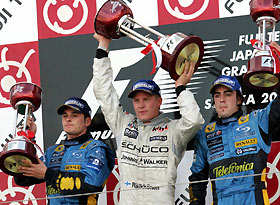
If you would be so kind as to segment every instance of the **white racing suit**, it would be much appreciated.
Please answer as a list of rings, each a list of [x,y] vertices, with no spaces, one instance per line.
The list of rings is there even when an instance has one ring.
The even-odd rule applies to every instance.
[[[108,57],[104,57],[100,59],[95,58],[93,68],[93,87],[96,98],[100,104],[107,123],[117,140],[117,153],[120,176],[119,182],[121,190],[120,197],[120,204],[146,204],[174,204],[175,186],[177,173],[176,169],[185,152],[187,144],[193,137],[204,122],[198,106],[191,91],[184,90],[180,93],[177,99],[182,117],[178,120],[171,120],[165,117],[161,114],[148,123],[144,123],[137,119],[135,116],[124,111],[120,105],[119,98],[112,84],[113,71]]]

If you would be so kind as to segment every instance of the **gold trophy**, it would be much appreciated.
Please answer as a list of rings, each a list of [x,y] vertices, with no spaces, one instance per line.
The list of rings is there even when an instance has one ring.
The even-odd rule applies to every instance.
[[[248,61],[248,71],[243,77],[245,84],[252,88],[261,90],[266,91],[270,91],[279,86],[280,82],[279,67],[275,66],[280,62],[278,53],[277,55],[277,50],[267,45],[268,44],[266,38],[268,35],[268,31],[271,30],[272,37],[272,41],[275,41],[275,24],[279,21],[280,17],[280,0],[250,0],[250,14],[252,18],[257,24],[258,28],[258,32],[257,51],[254,57]]]
[[[94,23],[94,27],[96,32],[108,38],[117,39],[126,36],[146,46],[152,46],[156,54],[161,56],[157,59],[161,62],[158,62],[161,67],[162,68],[169,72],[170,76],[175,80],[183,73],[186,61],[191,61],[195,62],[195,71],[201,62],[204,52],[204,46],[203,42],[199,37],[192,35],[193,36],[188,36],[182,33],[178,32],[171,35],[164,35],[149,27],[148,27],[133,19],[133,14],[130,8],[121,0],[110,0],[105,2],[96,15]],[[160,38],[155,41],[147,37],[140,34],[133,30],[135,24],[136,24]]]
[[[11,87],[10,92],[10,102],[13,108],[16,110],[15,115],[14,129],[13,134],[13,138],[8,142],[4,146],[0,156],[0,167],[3,172],[9,175],[16,176],[20,176],[23,174],[17,171],[18,166],[25,166],[22,160],[26,160],[34,163],[38,163],[36,156],[36,150],[35,146],[38,146],[28,138],[29,133],[27,129],[27,120],[33,112],[34,112],[40,107],[41,101],[42,89],[34,83],[20,82]],[[23,125],[19,127],[19,114],[24,115],[23,121]]]

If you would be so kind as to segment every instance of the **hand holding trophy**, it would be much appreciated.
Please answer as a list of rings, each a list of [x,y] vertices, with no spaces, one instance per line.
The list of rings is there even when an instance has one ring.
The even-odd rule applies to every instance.
[[[38,146],[33,142],[31,138],[36,134],[27,129],[27,121],[30,117],[30,115],[34,112],[40,107],[42,90],[40,87],[32,83],[22,82],[18,83],[11,87],[10,92],[10,102],[12,106],[16,111],[15,116],[15,121],[14,125],[13,138],[8,142],[4,146],[0,156],[0,167],[2,171],[9,175],[16,176],[20,176],[23,174],[17,170],[19,166],[26,166],[22,162],[22,160],[26,160],[34,163],[38,163],[38,160],[36,156],[36,148],[33,146]],[[23,125],[19,127],[19,114],[24,115],[23,121]]]
[[[109,39],[117,39],[126,36],[148,47],[152,47],[156,54],[159,66],[169,72],[172,79],[177,80],[184,70],[185,63],[190,61],[195,62],[195,71],[201,62],[204,51],[204,46],[203,42],[199,37],[192,35],[193,36],[188,36],[182,33],[178,32],[169,36],[160,33],[148,27],[133,19],[133,14],[130,8],[121,0],[110,0],[105,2],[96,15],[94,23],[95,32]],[[154,34],[160,38],[155,41],[147,37],[140,34],[133,30],[135,24]]]
[[[259,89],[265,91],[270,91],[279,86],[280,84],[280,64],[279,55],[276,49],[272,45],[268,46],[266,38],[268,35],[268,30],[271,29],[271,41],[275,41],[275,24],[279,21],[280,17],[280,0],[267,0],[263,1],[257,0],[250,0],[250,14],[253,20],[257,23],[258,29],[258,37],[259,39],[251,41],[254,47],[258,49],[253,58],[248,61],[248,69],[247,73],[243,77],[245,83],[250,87],[255,89]]]

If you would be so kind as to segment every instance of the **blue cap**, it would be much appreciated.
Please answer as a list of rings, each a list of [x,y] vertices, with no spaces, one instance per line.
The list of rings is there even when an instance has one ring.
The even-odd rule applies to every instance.
[[[221,75],[214,81],[213,85],[210,90],[210,93],[213,93],[214,91],[214,87],[216,87],[218,85],[222,85],[227,87],[233,91],[239,91],[242,96],[242,90],[240,85],[238,81],[235,77],[225,75]]]
[[[60,115],[62,115],[64,112],[66,108],[71,108],[75,110],[76,110],[81,113],[88,114],[90,117],[91,115],[91,109],[86,101],[80,98],[72,97],[65,101],[65,103],[58,107],[57,112]]]
[[[158,85],[152,80],[148,80],[142,79],[138,81],[133,85],[132,90],[128,95],[129,98],[133,98],[134,94],[138,91],[143,91],[153,95],[157,95],[161,96],[160,93],[160,89]]]

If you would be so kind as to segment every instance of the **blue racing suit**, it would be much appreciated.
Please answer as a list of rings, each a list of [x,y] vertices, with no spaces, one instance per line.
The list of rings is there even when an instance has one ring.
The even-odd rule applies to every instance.
[[[115,156],[108,146],[102,142],[97,140],[93,140],[90,134],[85,134],[77,138],[63,141],[59,144],[49,147],[45,153],[45,164],[47,168],[44,181],[31,177],[15,177],[16,184],[23,186],[29,186],[33,184],[41,183],[45,181],[46,183],[47,196],[52,198],[48,199],[50,205],[65,204],[97,204],[98,195],[94,194],[87,194],[82,196],[54,198],[57,197],[66,195],[83,194],[88,193],[101,192],[107,178],[113,169],[115,161]]]
[[[270,150],[272,138],[272,132],[279,126],[280,118],[280,99],[278,97],[268,105],[265,109],[261,109],[254,111],[247,115],[243,115],[241,110],[234,114],[230,117],[225,119],[218,118],[214,121],[205,125],[198,133],[195,137],[195,141],[194,160],[191,169],[192,174],[189,178],[190,184],[190,196],[191,204],[205,204],[206,188],[207,182],[196,183],[195,181],[206,180],[210,177],[212,185],[213,200],[213,204],[241,205],[258,204],[269,204],[265,181],[266,175],[251,176],[243,177],[241,176],[266,173],[267,161],[267,157]]]

